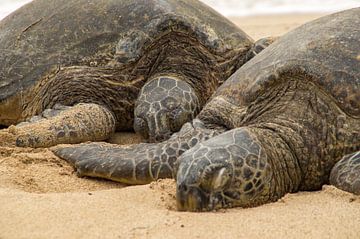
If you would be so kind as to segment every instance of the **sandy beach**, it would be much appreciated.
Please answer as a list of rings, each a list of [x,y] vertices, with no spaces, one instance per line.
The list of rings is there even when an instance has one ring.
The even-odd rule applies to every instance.
[[[183,238],[334,238],[360,238],[360,196],[355,196],[327,185],[320,191],[289,194],[277,202],[249,209],[236,208],[205,213],[176,212],[175,202],[175,185],[173,180],[164,180],[141,186],[128,186],[108,181],[77,177],[72,167],[54,155],[47,149],[18,148],[13,146],[13,136],[5,131],[0,132],[0,239],[17,238]],[[281,35],[294,28],[321,15],[313,14],[310,15],[295,15],[244,17],[230,18],[254,39],[274,35]],[[131,134],[118,134],[110,142],[132,143],[140,140]]]

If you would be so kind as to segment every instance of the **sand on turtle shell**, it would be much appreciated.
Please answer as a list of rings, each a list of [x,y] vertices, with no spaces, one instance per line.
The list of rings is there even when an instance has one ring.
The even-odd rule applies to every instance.
[[[205,213],[176,212],[175,185],[173,179],[161,180],[147,185],[127,187],[118,183],[102,180],[77,177],[72,167],[46,149],[18,148],[14,146],[14,137],[10,130],[2,130],[0,136],[0,238],[165,238],[360,238],[360,197],[339,190],[331,186],[324,186],[322,191],[288,194],[277,202],[264,205],[259,207],[246,209],[238,208]],[[266,16],[238,18],[232,20],[255,39],[272,35],[280,35],[305,22],[315,18],[320,15],[294,15],[290,16]],[[124,133],[113,136],[109,142],[123,144],[136,143],[142,140],[130,133]]]

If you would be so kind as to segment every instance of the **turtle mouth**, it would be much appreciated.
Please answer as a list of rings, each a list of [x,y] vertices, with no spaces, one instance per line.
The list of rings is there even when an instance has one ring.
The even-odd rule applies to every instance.
[[[146,120],[143,118],[139,117],[135,117],[133,126],[136,133],[140,135],[145,139],[147,143],[156,143],[161,142],[167,140],[171,137],[174,132],[172,132],[164,127],[165,128],[161,129],[157,128],[158,129],[149,128],[147,122],[151,122],[151,120]]]
[[[208,211],[213,209],[209,207],[209,195],[205,192],[200,189],[201,188],[190,186],[192,187],[189,187],[185,185],[179,185],[177,188],[176,199],[177,197],[177,209],[180,211],[189,211],[193,212]]]

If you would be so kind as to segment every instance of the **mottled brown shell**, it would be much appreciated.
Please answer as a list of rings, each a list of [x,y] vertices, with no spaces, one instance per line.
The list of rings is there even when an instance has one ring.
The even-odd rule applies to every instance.
[[[182,30],[196,38],[206,47],[217,54],[225,54],[235,49],[248,48],[252,42],[250,38],[233,24],[207,6],[196,0],[76,0],[35,0],[10,15],[0,22],[0,102],[27,89],[34,84],[52,69],[62,66],[75,66],[90,65],[95,62],[101,66],[112,67],[116,64],[126,64],[137,60],[149,44],[161,37],[167,31]]]
[[[284,80],[292,78],[304,81],[309,81],[316,85],[330,96],[344,112],[356,118],[360,117],[360,8],[356,8],[351,10],[345,11],[327,16],[311,22],[300,27],[287,34],[271,45],[257,56],[248,62],[228,79],[218,90],[215,96],[220,96],[237,105],[245,107],[249,105],[265,92],[271,90],[275,85],[279,84]],[[212,107],[210,103],[207,107]]]

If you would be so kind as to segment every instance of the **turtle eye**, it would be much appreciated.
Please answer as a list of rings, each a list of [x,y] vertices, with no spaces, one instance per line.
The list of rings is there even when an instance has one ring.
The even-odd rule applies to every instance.
[[[166,109],[170,111],[171,111],[179,106],[181,99],[177,99],[171,96],[165,96],[160,102],[161,106]]]
[[[177,132],[181,127],[184,120],[184,113],[182,109],[178,107],[174,107],[169,113],[169,125],[172,132]]]
[[[172,132],[178,132],[184,124],[192,120],[191,114],[189,114],[189,112],[184,111],[182,108],[177,106],[178,107],[173,108],[169,113],[169,125]]]
[[[205,168],[205,169],[202,175],[201,180],[201,186],[205,189],[209,191],[217,191],[224,188],[230,181],[231,177],[230,171],[229,171],[227,167],[225,167],[222,165],[210,165]]]

